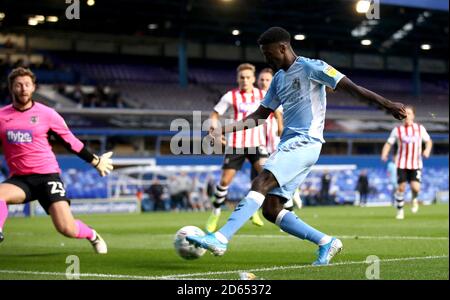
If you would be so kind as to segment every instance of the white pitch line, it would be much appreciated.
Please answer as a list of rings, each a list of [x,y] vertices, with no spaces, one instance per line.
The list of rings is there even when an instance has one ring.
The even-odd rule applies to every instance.
[[[373,236],[367,235],[363,236],[353,235],[336,235],[336,237],[344,239],[360,239],[387,240],[391,239],[396,240],[400,239],[403,240],[447,240],[450,238],[446,236],[440,236],[436,237],[430,236],[391,236],[387,235],[383,236]],[[274,239],[293,238],[297,238],[293,236],[288,234],[278,234],[280,235],[274,234],[270,235],[270,234],[255,235],[249,234],[238,234],[232,238],[261,238]],[[162,236],[173,237],[173,235],[162,234],[160,235],[152,235],[155,236]]]
[[[105,278],[114,279],[122,279],[143,280],[156,280],[164,276],[145,276],[133,275],[111,274],[85,273],[77,274],[75,273],[70,273],[69,276],[76,277],[74,276],[85,277]],[[46,272],[36,271],[14,270],[0,270],[0,274],[2,273],[6,274],[25,275],[37,275],[60,276],[64,276],[68,275],[68,274],[61,272]],[[181,278],[184,280],[212,280],[209,278],[205,278],[198,277],[194,278]],[[173,278],[175,280],[181,280],[182,279]]]
[[[344,239],[372,239],[376,240],[387,239],[385,240],[392,239],[417,240],[447,240],[450,238],[448,237],[438,237],[416,236],[371,236],[343,235],[341,236],[337,235],[336,237]],[[233,238],[270,238],[295,238],[295,237],[285,234],[287,235],[249,235],[243,234],[241,235],[237,235]]]
[[[436,237],[416,236],[338,236],[339,238],[346,239],[395,239],[414,240],[447,240],[450,238],[446,237]]]
[[[368,264],[365,260],[363,261],[353,261],[343,262],[320,266],[306,265],[279,266],[263,268],[243,270],[233,270],[227,271],[207,272],[200,273],[182,274],[178,274],[163,276],[158,277],[157,279],[171,279],[189,277],[219,275],[231,274],[245,272],[259,272],[272,271],[294,269],[316,268],[319,267],[328,267],[348,265],[361,264]],[[386,259],[380,259],[379,261],[380,263],[387,262],[410,261],[411,260],[422,260],[433,259],[448,258],[448,255],[442,255],[440,256],[435,256],[413,257],[409,257]]]
[[[146,280],[154,280],[159,278],[152,276],[142,276],[132,275],[110,274],[85,273],[78,274],[71,273],[68,275],[73,276],[79,275],[81,277],[96,277],[100,278],[121,279],[125,279]],[[36,271],[14,270],[0,270],[0,273],[6,274],[27,275],[37,275],[60,276],[65,276],[68,274],[61,272],[46,272]]]
[[[227,274],[237,274],[241,272],[260,272],[281,270],[326,267],[361,264],[366,264],[366,261],[351,261],[345,262],[336,263],[324,266],[302,265],[278,266],[263,268],[243,270],[232,270],[226,271],[208,272],[185,274],[178,274],[159,276],[145,276],[133,275],[111,274],[86,273],[76,274],[70,274],[71,276],[78,275],[81,277],[94,277],[98,278],[121,279],[144,280],[186,280],[190,279],[201,280],[214,280],[207,278],[199,278],[199,276],[224,275]],[[61,272],[46,272],[36,271],[14,270],[0,270],[0,274],[32,275],[64,276],[68,274]],[[439,256],[408,257],[387,259],[380,259],[380,263],[417,260],[424,260],[433,259],[448,258],[448,255],[443,255]]]

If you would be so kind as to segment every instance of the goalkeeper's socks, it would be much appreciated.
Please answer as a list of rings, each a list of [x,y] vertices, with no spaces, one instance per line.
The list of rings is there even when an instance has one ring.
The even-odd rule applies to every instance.
[[[1,231],[6,220],[8,216],[8,207],[6,203],[6,201],[0,199],[0,231]]]
[[[84,239],[94,240],[96,237],[95,231],[79,220],[75,220],[76,225],[78,230],[76,236],[77,239]]]
[[[326,241],[331,241],[330,237],[312,227],[304,222],[293,213],[283,208],[277,216],[276,223],[283,231],[295,236],[301,239],[307,240],[319,245],[326,243]]]
[[[265,196],[259,193],[254,191],[250,191],[246,197],[238,204],[233,212],[227,222],[219,231],[229,241],[233,235],[243,226],[256,211],[260,208],[264,201]]]

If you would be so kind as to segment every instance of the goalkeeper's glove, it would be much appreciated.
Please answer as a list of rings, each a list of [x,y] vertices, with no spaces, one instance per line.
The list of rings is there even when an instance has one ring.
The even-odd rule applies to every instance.
[[[94,159],[91,164],[95,167],[101,176],[103,177],[109,174],[113,169],[113,163],[111,157],[113,154],[113,152],[109,152],[105,153],[99,157],[98,156],[94,154]]]

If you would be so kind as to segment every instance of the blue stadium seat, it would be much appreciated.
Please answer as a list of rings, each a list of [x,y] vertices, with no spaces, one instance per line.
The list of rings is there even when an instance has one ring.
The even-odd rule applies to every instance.
[[[68,169],[62,173],[62,178],[65,183],[68,197],[72,199],[93,198],[106,198],[108,194],[107,186],[108,178],[100,177],[95,170],[84,171],[80,171],[73,169]],[[423,175],[422,190],[419,196],[420,200],[425,201],[429,201],[433,200],[437,191],[448,190],[449,186],[448,180],[449,170],[447,166],[442,168],[425,168]],[[336,203],[342,203],[352,202],[356,200],[355,190],[358,177],[361,170],[349,170],[338,172],[330,172],[333,178],[331,188],[336,191]],[[370,187],[374,192],[369,195],[368,202],[386,202],[391,200],[394,187],[386,176],[386,170],[382,168],[368,168],[368,174]],[[250,169],[246,167],[241,171],[237,172],[236,176],[229,188],[228,198],[232,201],[239,201],[245,197],[251,187],[250,176]],[[306,181],[310,184],[312,189],[319,191],[321,186],[321,172],[311,172]],[[137,186],[131,185],[126,188],[128,194],[135,194],[137,191]],[[220,179],[221,171],[219,170],[212,174],[216,182]],[[409,186],[407,186],[406,199],[411,199],[411,192]],[[199,178],[203,182],[208,178],[208,174],[201,174]],[[196,174],[190,174],[192,178]],[[304,183],[303,188],[307,187]],[[114,178],[113,174],[110,178]]]

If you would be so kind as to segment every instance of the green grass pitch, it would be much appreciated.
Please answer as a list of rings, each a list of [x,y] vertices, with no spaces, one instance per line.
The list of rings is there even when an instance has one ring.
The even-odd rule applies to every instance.
[[[79,257],[81,279],[238,279],[241,271],[253,272],[259,279],[275,280],[282,279],[366,279],[366,274],[372,265],[365,262],[367,256],[374,255],[379,258],[379,279],[449,279],[449,265],[448,258],[449,242],[448,237],[449,221],[447,204],[422,207],[418,214],[412,215],[406,207],[406,219],[401,221],[395,220],[395,208],[321,207],[309,207],[295,212],[305,221],[325,232],[340,237],[344,244],[344,251],[333,260],[331,266],[315,267],[310,265],[315,258],[316,246],[283,233],[274,225],[267,222],[261,229],[248,222],[232,240],[224,257],[215,257],[208,253],[199,259],[190,261],[184,260],[177,256],[173,248],[173,236],[178,229],[187,224],[202,227],[209,215],[205,212],[155,213],[120,215],[81,215],[80,218],[100,232],[109,245],[108,255],[96,255],[87,241],[66,238],[56,233],[48,217],[9,218],[4,229],[5,241],[0,244],[0,279],[66,279],[66,269],[72,264],[65,261],[70,254]],[[221,225],[225,222],[231,211],[226,211],[222,214]]]

